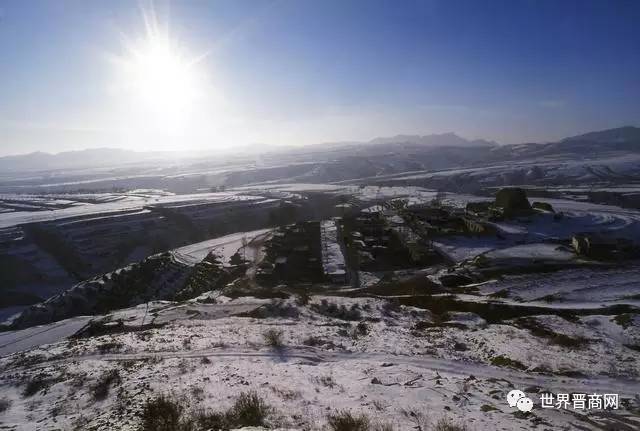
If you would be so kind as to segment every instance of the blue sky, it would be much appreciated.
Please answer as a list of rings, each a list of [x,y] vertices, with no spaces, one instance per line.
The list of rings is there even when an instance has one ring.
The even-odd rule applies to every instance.
[[[366,140],[382,135],[455,132],[469,138],[481,137],[505,143],[551,140],[582,132],[625,125],[640,125],[640,1],[537,0],[443,1],[337,1],[327,0],[142,2],[114,0],[108,2],[0,0],[0,155],[111,146],[135,149],[212,149],[242,145],[296,145],[345,140]],[[161,82],[175,88],[147,107],[132,100],[133,73],[139,82],[141,73],[127,58],[133,41],[145,38],[144,16],[161,24],[197,73],[189,90],[198,95],[181,101],[178,109],[174,93],[184,88],[179,74]]]

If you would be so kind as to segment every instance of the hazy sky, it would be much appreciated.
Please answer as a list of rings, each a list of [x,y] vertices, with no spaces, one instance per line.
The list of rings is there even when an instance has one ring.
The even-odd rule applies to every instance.
[[[640,125],[640,1],[536,0],[438,1],[259,0],[146,2],[126,1],[0,0],[0,154],[69,150],[104,146],[137,149],[210,149],[243,145],[295,145],[342,140],[367,140],[377,136],[455,132],[468,138],[481,137],[507,143],[550,140],[573,134],[622,125]]]

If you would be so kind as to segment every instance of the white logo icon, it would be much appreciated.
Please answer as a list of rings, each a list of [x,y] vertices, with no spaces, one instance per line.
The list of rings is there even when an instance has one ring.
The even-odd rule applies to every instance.
[[[512,390],[508,393],[507,397],[507,400],[510,407],[514,407],[516,406],[517,402],[520,398],[524,398],[526,396],[525,393],[519,390]]]
[[[532,410],[533,406],[533,402],[530,398],[526,397],[523,397],[518,400],[517,404],[516,404],[518,409],[522,412],[529,412]]]
[[[517,390],[511,390],[507,395],[507,401],[510,407],[516,407],[522,412],[530,412],[533,407],[533,402],[530,398],[526,397],[526,395],[523,391]]]

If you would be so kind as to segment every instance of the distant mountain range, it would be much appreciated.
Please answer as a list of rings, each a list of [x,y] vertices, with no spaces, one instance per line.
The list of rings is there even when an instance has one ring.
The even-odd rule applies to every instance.
[[[75,151],[60,152],[56,154],[52,154],[44,152],[37,152],[21,155],[0,157],[0,170],[15,172],[24,171],[50,170],[76,168],[86,168],[108,166],[116,166],[125,163],[137,162],[157,159],[163,156],[162,153],[150,152],[137,152],[125,149],[109,148],[98,148]]]
[[[627,143],[640,142],[640,128],[629,126],[600,131],[592,132],[576,136],[563,139],[561,142],[574,141],[586,141],[605,144],[610,143]]]
[[[391,137],[382,137],[376,138],[365,143],[374,145],[387,144],[410,144],[423,146],[440,147],[472,147],[483,146],[487,147],[499,145],[495,142],[480,139],[468,140],[459,136],[454,133],[445,133],[443,134],[434,134],[422,136],[418,135],[398,135]]]
[[[343,142],[324,144],[319,145],[341,146],[339,145],[360,145],[405,144],[434,147],[494,147],[499,146],[498,142],[481,139],[468,140],[453,133],[445,133],[443,134],[434,134],[422,136],[418,135],[398,135],[391,137],[379,137],[366,142]],[[633,143],[637,142],[640,143],[640,128],[631,126],[616,128],[593,132],[565,138],[549,144],[556,144],[568,142],[588,142],[606,144]],[[540,143],[536,145],[547,145],[550,143]]]
[[[582,158],[612,151],[640,152],[640,128],[629,126],[593,132],[567,138],[551,143],[533,143],[510,145],[499,145],[495,142],[479,139],[469,140],[452,133],[425,135],[399,135],[391,137],[379,137],[367,142],[340,142],[320,144],[302,147],[268,147],[259,158],[259,164],[265,163],[264,169],[274,165],[297,163],[323,163],[345,161],[349,164],[362,165],[367,175],[381,175],[406,170],[443,169],[456,166],[467,166],[500,161],[518,161],[524,158],[554,156]],[[198,163],[213,159],[220,163],[230,154],[203,153],[194,159],[194,154],[163,152],[137,152],[123,149],[102,148],[53,154],[38,152],[24,155],[0,157],[0,172],[21,172],[108,167],[121,167],[128,164],[166,161],[175,162],[177,158],[189,159],[187,163]],[[329,182],[335,174],[340,181],[346,179],[348,172],[322,175]],[[299,179],[312,180],[319,170],[312,174]],[[325,165],[321,170],[330,169]]]

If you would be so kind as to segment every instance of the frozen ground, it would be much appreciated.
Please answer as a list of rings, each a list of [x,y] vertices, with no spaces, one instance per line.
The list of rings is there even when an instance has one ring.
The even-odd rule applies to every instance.
[[[264,239],[271,229],[261,229],[253,231],[236,233],[182,247],[172,251],[177,260],[189,265],[195,264],[201,261],[211,252],[213,252],[220,257],[222,263],[227,265],[232,256],[237,252],[245,255],[247,260],[252,260],[253,249],[248,247],[243,251],[244,246],[258,237]]]
[[[551,273],[520,275],[508,275],[499,280],[495,280],[477,286],[481,295],[489,296],[501,291],[508,292],[508,298],[527,303],[536,302],[577,307],[581,305],[590,304],[603,306],[618,303],[640,306],[640,269],[635,264],[620,268],[592,268],[568,269]]]
[[[118,212],[141,210],[145,205],[158,204],[195,203],[199,201],[209,203],[227,202],[239,200],[262,200],[260,196],[249,196],[232,193],[202,193],[175,195],[160,191],[154,192],[139,193],[134,191],[126,193],[94,194],[93,200],[86,202],[88,196],[84,194],[80,195],[78,204],[63,208],[46,211],[17,211],[0,214],[0,228],[5,228],[21,224],[47,221],[94,214],[98,215],[108,213],[112,217]],[[28,201],[34,197],[28,195],[23,198]],[[74,199],[75,194],[70,194],[67,199]]]
[[[312,184],[296,183],[294,184],[278,184],[268,185],[263,184],[252,186],[246,186],[235,188],[234,190],[241,193],[251,192],[256,193],[264,192],[277,193],[284,197],[298,197],[302,193],[315,192],[319,192],[335,194],[348,194],[364,202],[393,199],[398,198],[408,199],[411,204],[428,202],[436,196],[436,191],[420,187],[411,186],[405,187],[363,186],[359,186],[343,184]],[[465,197],[460,194],[462,200]]]
[[[473,430],[556,429],[576,430],[599,429],[607,423],[620,430],[634,430],[639,426],[638,407],[640,353],[624,345],[639,334],[637,324],[624,328],[607,316],[593,316],[573,322],[541,315],[539,323],[564,335],[590,339],[578,351],[568,349],[509,324],[489,325],[471,314],[450,315],[450,325],[427,325],[435,320],[429,312],[409,307],[390,306],[382,300],[313,297],[308,307],[291,304],[269,305],[269,301],[241,298],[217,304],[152,304],[150,314],[166,326],[66,341],[59,332],[49,331],[51,343],[0,358],[2,394],[9,406],[0,416],[4,429],[26,430],[47,429],[136,430],[143,404],[149,398],[162,393],[186,400],[189,410],[202,408],[219,409],[230,405],[232,398],[247,390],[256,390],[274,409],[268,423],[275,428],[325,430],[328,414],[345,409],[368,415],[372,421],[392,424],[396,430],[408,430],[420,425],[426,431],[440,418],[449,417]],[[617,411],[579,411],[538,408],[541,391],[596,393],[619,393],[623,403]],[[505,395],[512,388],[524,389],[537,405],[531,414],[517,414],[506,404]],[[320,311],[322,298],[358,310],[361,324],[327,316]],[[96,400],[93,395],[96,382],[109,370],[117,370],[119,377],[103,400]],[[142,321],[144,306],[111,314],[110,319],[124,318],[133,329]],[[283,348],[266,346],[263,334],[270,329],[281,331]],[[492,359],[504,355],[523,365],[523,369],[492,365]],[[42,388],[33,394],[24,391],[31,381],[44,380]],[[561,375],[567,368],[575,372],[571,377]],[[9,333],[4,339],[24,336],[19,333]],[[277,317],[284,309],[289,317]]]

